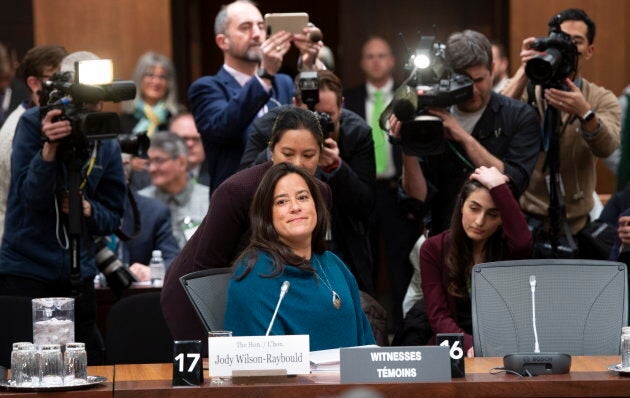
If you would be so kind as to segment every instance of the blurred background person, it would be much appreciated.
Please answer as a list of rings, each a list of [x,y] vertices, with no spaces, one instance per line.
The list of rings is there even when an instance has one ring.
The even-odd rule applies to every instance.
[[[380,284],[385,287],[385,291],[377,292],[378,300],[385,303],[389,313],[389,326],[392,331],[398,328],[402,320],[402,302],[413,271],[408,256],[420,232],[420,221],[409,216],[406,210],[398,199],[398,182],[402,172],[401,145],[391,145],[386,134],[380,127],[379,119],[385,107],[393,98],[396,85],[393,76],[395,59],[388,41],[376,36],[367,40],[363,45],[360,68],[365,77],[365,83],[344,92],[343,107],[356,113],[367,121],[371,128],[374,145],[376,172],[375,207],[370,219],[370,242],[375,266],[376,290],[382,280],[388,282]]]
[[[6,212],[6,206],[11,176],[11,160],[12,146],[19,119],[26,110],[36,106],[40,106],[40,101],[47,102],[47,91],[43,83],[51,78],[59,70],[61,62],[67,53],[63,47],[55,45],[33,47],[25,54],[20,68],[25,83],[30,93],[29,99],[21,103],[9,116],[0,130],[0,174],[3,178],[0,178],[0,242],[1,244],[4,228],[4,220]]]
[[[529,258],[533,244],[532,237],[524,216],[507,183],[509,179],[495,168],[481,166],[474,171],[467,182],[461,188],[452,217],[450,229],[430,238],[420,247],[420,259],[421,283],[429,322],[434,333],[464,333],[464,349],[469,357],[473,356],[472,321],[470,296],[471,270],[474,265],[486,262]]]
[[[187,156],[186,145],[176,134],[168,132],[158,132],[153,135],[148,152],[149,172],[151,179],[151,185],[139,191],[139,194],[160,200],[169,206],[173,222],[173,233],[181,249],[187,241],[192,235],[205,216],[208,209],[209,199],[208,187],[197,183],[189,177],[187,166]]]
[[[509,68],[509,61],[505,47],[499,40],[491,40],[492,48],[492,54],[494,66],[493,69],[493,91],[499,93],[505,88],[509,80],[508,72]]]
[[[29,99],[29,94],[27,89],[23,82],[15,78],[16,70],[19,65],[15,51],[4,44],[0,42],[0,127],[13,111],[19,106],[21,102]]]
[[[186,143],[188,158],[188,171],[191,179],[202,185],[210,187],[210,179],[208,169],[208,164],[199,132],[197,131],[194,119],[191,113],[180,113],[172,118],[170,124],[170,131],[176,134]]]
[[[281,285],[286,281],[290,281],[290,288],[271,330],[270,335],[288,335],[307,334],[310,338],[310,350],[318,350],[374,344],[375,342],[368,320],[362,309],[356,281],[343,262],[332,253],[325,250],[329,220],[325,202],[314,177],[306,170],[288,163],[281,163],[270,168],[259,185],[252,202],[250,221],[252,227],[251,242],[235,263],[234,278],[229,283],[225,316],[225,327],[237,336],[265,335],[276,304]]]
[[[152,52],[147,52],[138,59],[132,77],[137,87],[136,98],[132,101],[127,101],[122,104],[121,127],[123,133],[139,133],[146,132],[150,139],[156,131],[168,131],[168,123],[172,116],[178,113],[178,101],[175,69],[171,60],[166,56]],[[150,179],[147,172],[147,164],[146,159],[134,157],[132,161],[132,172],[129,178],[130,186],[134,191],[150,185]]]

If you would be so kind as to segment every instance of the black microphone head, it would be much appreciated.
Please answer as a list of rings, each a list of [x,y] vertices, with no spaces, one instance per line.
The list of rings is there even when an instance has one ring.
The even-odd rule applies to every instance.
[[[400,122],[404,122],[411,121],[414,117],[416,111],[415,107],[412,102],[407,99],[399,99],[394,103],[393,108],[393,112],[394,114]]]

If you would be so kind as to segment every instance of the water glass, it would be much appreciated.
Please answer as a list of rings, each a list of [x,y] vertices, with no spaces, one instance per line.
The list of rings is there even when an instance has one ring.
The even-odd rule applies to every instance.
[[[67,343],[65,347],[64,360],[63,383],[65,385],[79,385],[87,383],[87,356],[84,343],[77,342],[73,343]]]
[[[45,387],[58,386],[63,385],[63,358],[59,344],[45,344],[40,347],[39,360],[39,364],[40,386]]]
[[[211,384],[218,385],[224,384],[226,382],[231,380],[231,377],[222,376],[220,377],[212,375],[212,364],[210,364]],[[217,330],[208,332],[208,338],[223,337],[232,337],[232,331]]]
[[[52,298],[40,298],[32,300],[33,332],[33,341],[36,346],[40,346],[44,344],[59,344],[63,345],[69,342],[73,342],[75,336],[74,313],[74,298],[54,297]]]
[[[37,351],[35,345],[29,342],[19,342],[13,344],[13,350],[11,354],[11,377],[14,385],[24,387],[33,387],[39,385],[39,377]]]

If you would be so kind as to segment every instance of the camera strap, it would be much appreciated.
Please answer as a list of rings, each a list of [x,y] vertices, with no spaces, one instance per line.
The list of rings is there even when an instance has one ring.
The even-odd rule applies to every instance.
[[[121,240],[126,242],[138,235],[141,229],[141,222],[139,210],[134,196],[132,191],[128,185],[127,190],[127,198],[131,207],[134,224],[134,229],[132,234],[128,235],[119,228],[113,233]]]
[[[473,171],[476,167],[453,145],[450,140],[445,140],[449,148],[464,165],[468,167]]]

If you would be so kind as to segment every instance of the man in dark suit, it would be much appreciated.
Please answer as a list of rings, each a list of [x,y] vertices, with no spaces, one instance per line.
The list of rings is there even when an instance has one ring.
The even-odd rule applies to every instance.
[[[384,108],[393,99],[395,84],[392,75],[395,64],[395,60],[390,46],[383,38],[374,36],[367,40],[363,46],[360,66],[365,76],[365,83],[344,92],[344,107],[358,114],[370,124],[375,144],[376,174],[377,178],[375,208],[370,219],[370,237],[376,272],[380,269],[388,271],[390,287],[391,303],[389,310],[392,330],[397,328],[402,319],[402,302],[413,271],[408,255],[419,235],[420,224],[418,220],[409,217],[403,205],[399,203],[397,193],[398,183],[402,170],[401,146],[390,144],[385,133],[381,129],[378,121]],[[379,260],[384,260],[386,264],[379,266]]]
[[[237,170],[247,139],[246,132],[248,127],[255,118],[264,114],[271,108],[290,103],[294,90],[292,82],[289,76],[278,73],[285,55],[293,43],[300,51],[302,64],[305,69],[314,69],[321,42],[314,43],[309,40],[306,34],[294,34],[284,31],[277,32],[267,38],[261,13],[251,1],[238,0],[230,4],[222,7],[215,20],[215,42],[224,54],[224,64],[216,75],[202,77],[192,84],[188,92],[189,100],[198,130],[202,135],[210,176],[210,193]]]
[[[326,140],[319,160],[317,176],[331,187],[333,199],[332,216],[332,233],[331,250],[346,263],[357,280],[360,289],[373,295],[373,264],[368,236],[368,220],[373,208],[374,198],[375,172],[373,142],[369,127],[358,115],[346,109],[342,109],[342,85],[340,79],[328,70],[318,70],[319,101],[315,106],[315,111],[328,113],[335,127]],[[278,108],[253,123],[241,164],[243,168],[269,160],[268,145],[274,121],[282,108]],[[296,94],[296,105],[306,107],[301,100],[301,92],[298,87]]]

